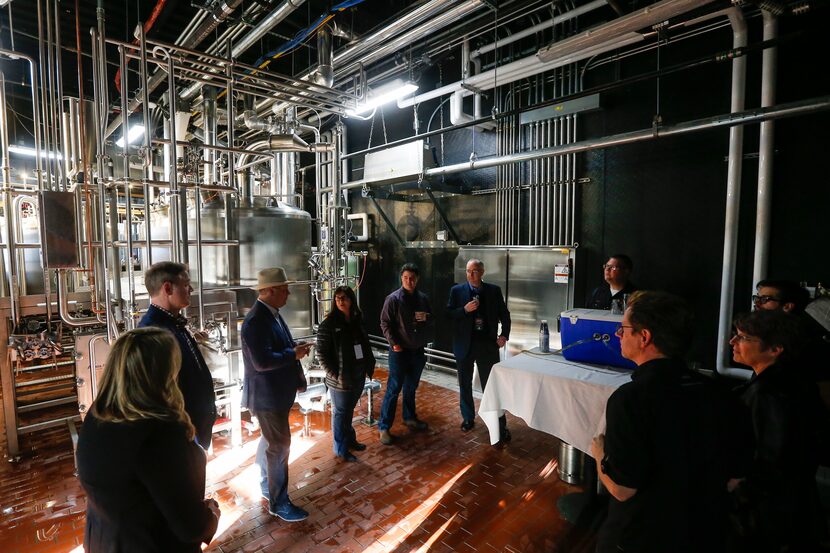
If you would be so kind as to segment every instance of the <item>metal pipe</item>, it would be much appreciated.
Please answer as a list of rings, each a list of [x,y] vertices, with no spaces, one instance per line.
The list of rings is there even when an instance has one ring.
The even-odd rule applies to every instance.
[[[193,47],[212,34],[215,29],[241,4],[243,0],[226,0],[217,4],[208,17],[204,17],[199,25],[183,40],[185,47]],[[127,114],[118,114],[104,133],[104,138],[109,137],[118,127],[121,123],[121,117],[134,111],[142,103],[142,99],[146,96],[143,90],[129,104]],[[166,76],[170,79],[171,75],[165,75],[164,70],[157,70],[150,78],[146,86],[148,93],[156,89],[164,80]],[[99,7],[100,12],[104,10]]]
[[[67,286],[67,282],[69,271],[57,270],[58,300],[58,311],[61,321],[69,327],[76,328],[101,324],[96,316],[84,317],[74,317],[69,314]]]
[[[101,75],[100,53],[100,43],[97,30],[91,29],[91,44],[93,60],[93,78],[94,96],[93,109],[94,113],[96,141],[98,150],[96,158],[98,178],[99,226],[102,244],[101,253],[102,263],[100,264],[103,277],[99,282],[103,282],[103,286],[98,286],[104,290],[104,309],[108,338],[113,341],[116,336],[114,329],[115,325],[112,319],[111,306],[109,262],[108,248],[106,246],[107,238],[106,213],[104,160],[105,156],[105,146],[103,137],[104,121],[106,107],[102,108],[101,103],[103,93],[105,75]]]
[[[635,32],[650,26],[667,20],[700,7],[710,4],[714,0],[663,0],[621,17],[615,19],[601,26],[553,43],[539,50],[537,56],[541,62],[547,62],[551,60],[583,51],[605,41],[612,40],[626,33]]]
[[[333,45],[332,28],[327,25],[317,31],[317,43],[318,63],[314,75],[313,80],[318,84],[331,88],[334,83],[334,71],[332,62],[333,54]]]
[[[195,203],[196,247],[196,259],[198,278],[198,282],[197,291],[199,299],[199,306],[198,310],[199,316],[199,329],[204,331],[204,292],[203,294],[204,284],[202,241],[201,216],[201,190],[197,187],[195,191]]]
[[[216,88],[209,86],[205,86],[202,91],[203,102],[202,103],[202,109],[204,133],[204,142],[205,146],[212,146],[216,144],[217,125],[216,108]],[[203,148],[203,182],[207,185],[213,185],[216,181],[216,174],[215,151],[209,148]]]
[[[760,124],[759,167],[757,197],[755,243],[752,286],[767,276],[772,208],[774,148],[774,122],[766,121]],[[773,47],[764,50],[762,60],[761,103],[761,108],[775,105],[777,73],[777,48]],[[777,17],[763,9],[763,37],[765,41],[777,38],[778,30]]]
[[[499,48],[513,43],[517,41],[547,29],[551,29],[555,25],[570,20],[589,12],[607,5],[607,0],[595,0],[569,11],[556,16],[551,19],[510,35],[504,38],[499,39],[498,42],[489,44],[478,48],[472,52],[472,57],[475,58]]]
[[[153,179],[151,139],[152,137],[151,126],[149,114],[150,110],[149,105],[148,77],[146,39],[144,32],[143,25],[139,24],[136,28],[136,32],[139,43],[139,50],[140,54],[139,67],[143,106],[142,111],[144,127],[144,154],[145,164],[144,203],[145,207],[144,214],[146,248],[143,261],[143,269],[145,270],[153,264],[152,257],[152,250],[150,246],[151,232],[151,225],[150,206],[152,202],[150,186],[146,180]],[[130,175],[124,175],[126,179]]]
[[[235,148],[235,101],[233,77],[234,66],[233,61],[225,67],[228,80],[225,91],[226,95],[227,142],[228,148]],[[228,185],[233,187],[236,168],[235,152],[229,151],[227,156],[228,164],[227,162],[229,179]],[[232,52],[232,44],[229,38],[226,45],[227,52]],[[226,222],[230,222],[230,217],[226,213]],[[234,60],[232,54],[230,59]],[[226,209],[231,206],[226,205]],[[296,0],[300,2],[305,0]]]
[[[347,62],[339,59],[335,53],[335,78],[343,78],[353,74],[359,69],[359,64],[367,65],[399,50],[449,25],[455,24],[486,4],[482,0],[466,0],[451,7],[442,13],[432,16],[420,26],[409,30],[391,39],[379,46],[368,49],[360,55],[359,61]],[[445,7],[447,2],[443,2]]]
[[[332,162],[332,186],[333,190],[331,195],[329,208],[331,225],[330,226],[332,260],[333,262],[332,273],[336,279],[340,275],[341,238],[342,240],[339,216],[342,209],[341,202],[341,187],[343,183],[342,176],[342,168],[340,156],[341,152],[341,139],[343,124],[338,122],[334,127],[332,131],[332,142],[334,146]]]
[[[40,94],[41,108],[44,116],[43,125],[43,139],[45,148],[47,152],[54,151],[51,145],[50,137],[51,131],[48,121],[51,111],[47,92],[49,80],[47,73],[48,64],[43,62],[47,59],[47,54],[45,50],[44,41],[42,3],[43,0],[37,0],[38,49],[38,58],[40,61],[39,67],[41,80]],[[46,185],[51,189],[52,177],[52,160],[49,156],[45,164],[47,181]]]
[[[284,0],[259,22],[244,36],[237,41],[229,51],[228,59],[233,59],[237,58],[251,47],[271,30],[284,20],[288,16],[305,3],[305,0]],[[180,96],[184,99],[189,99],[194,97],[200,86],[197,82],[184,90]],[[229,44],[231,39],[229,36],[227,40]]]
[[[358,42],[334,53],[333,62],[335,70],[335,80],[348,77],[359,70],[360,64],[367,64],[402,49],[412,43],[420,40],[439,29],[463,19],[467,15],[483,6],[482,0],[430,0],[399,18],[389,25],[364,37]],[[276,103],[268,98],[254,107],[259,114],[273,104],[273,112],[284,111],[288,105],[284,103]],[[312,69],[297,77],[301,81],[307,81],[311,79],[316,70]],[[419,25],[410,29],[414,25]]]
[[[723,258],[720,299],[716,367],[717,372],[726,376],[748,377],[752,372],[726,366],[730,359],[729,345],[733,312],[735,277],[737,257],[740,199],[743,156],[743,126],[730,127]],[[732,61],[732,71],[731,110],[733,114],[744,110],[746,78],[746,57],[741,57]],[[733,49],[747,45],[747,26],[742,12],[738,7],[730,10],[729,17],[733,30]]]
[[[55,130],[56,143],[62,136],[60,130],[60,126],[62,122],[61,114],[63,107],[63,82],[62,75],[61,42],[60,25],[58,17],[58,0],[53,0],[53,12],[55,15],[55,35],[54,48],[55,70],[55,87],[56,101],[54,105],[56,132]],[[64,166],[56,159],[56,165],[59,169],[63,189],[67,190],[68,184]],[[62,147],[56,146],[56,151],[61,151]]]
[[[168,101],[170,116],[169,120],[170,150],[170,166],[169,173],[171,199],[169,212],[170,216],[170,228],[172,244],[171,253],[172,261],[179,262],[187,259],[187,246],[183,246],[184,256],[179,251],[181,238],[186,239],[186,197],[180,190],[178,184],[177,157],[177,136],[176,125],[177,99],[175,85],[175,66],[173,58],[167,50],[159,49],[158,51],[167,57],[168,67],[167,75],[168,79]],[[180,236],[180,224],[184,231]],[[179,219],[180,215],[183,222],[182,224]]]
[[[125,207],[126,211],[125,224],[125,231],[127,246],[127,251],[125,256],[128,287],[128,300],[126,322],[126,328],[131,331],[135,326],[134,314],[136,310],[135,297],[135,277],[132,259],[133,244],[132,233],[132,195],[125,186]],[[128,70],[124,48],[119,46],[119,60],[121,95],[121,105],[122,113],[126,113],[128,102]],[[129,152],[129,118],[125,116],[122,120],[122,138],[123,174],[125,179],[130,179]],[[110,218],[117,220],[117,209],[110,212]],[[112,207],[117,207],[117,191],[116,194],[116,204]]]
[[[783,104],[768,108],[762,108],[698,119],[666,127],[650,128],[618,134],[596,139],[591,139],[539,150],[535,152],[521,152],[505,156],[496,156],[425,170],[425,176],[432,177],[527,161],[532,159],[578,153],[595,149],[650,140],[666,136],[671,136],[704,130],[725,127],[734,127],[767,120],[803,115],[830,110],[830,96],[821,96],[805,100]],[[362,186],[361,183],[351,185],[347,183],[342,186],[343,190]]]
[[[3,55],[13,60],[24,60],[28,62],[30,67],[30,74],[31,92],[33,108],[33,121],[35,156],[35,170],[39,190],[43,190],[41,159],[41,149],[40,114],[37,97],[38,85],[37,73],[36,69],[37,65],[35,59],[25,54],[16,51],[0,48],[0,55]]]
[[[7,259],[7,280],[9,287],[10,310],[15,329],[19,322],[19,315],[17,307],[17,271],[15,261],[14,232],[12,224],[11,210],[12,202],[9,185],[10,181],[10,170],[7,110],[4,73],[0,72],[0,178],[2,178],[2,187],[4,198],[4,204],[5,224],[8,248]]]

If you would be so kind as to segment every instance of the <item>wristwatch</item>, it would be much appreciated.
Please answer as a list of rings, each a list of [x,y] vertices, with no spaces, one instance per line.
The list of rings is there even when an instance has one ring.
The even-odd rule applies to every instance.
[[[602,473],[607,475],[609,466],[608,460],[608,456],[606,455],[601,459],[600,464]]]

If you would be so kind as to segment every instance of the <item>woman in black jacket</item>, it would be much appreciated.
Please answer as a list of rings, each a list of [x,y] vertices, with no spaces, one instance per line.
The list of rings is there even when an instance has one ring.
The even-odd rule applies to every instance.
[[[166,330],[149,327],[130,331],[117,340],[109,353],[97,396],[82,425],[77,450],[78,476],[87,495],[87,512],[84,543],[86,553],[101,553],[200,552],[202,542],[209,543],[216,530],[220,514],[217,502],[204,499],[206,458],[203,450],[193,441],[194,428],[184,409],[184,400],[176,382],[181,361],[179,348],[172,334]]]
[[[367,334],[362,324],[362,314],[357,305],[357,300],[354,292],[349,286],[339,286],[334,293],[334,305],[318,329],[317,342],[317,359],[326,373],[325,382],[329,390],[332,403],[333,417],[332,423],[335,455],[343,460],[352,462],[358,460],[349,450],[363,451],[367,446],[358,442],[352,423],[354,409],[363,391],[366,377],[372,378],[375,362]]]
[[[824,523],[815,479],[826,416],[814,382],[809,377],[811,367],[795,367],[791,362],[800,340],[798,322],[794,316],[780,311],[756,311],[735,320],[735,333],[731,341],[735,361],[750,366],[755,374],[749,382],[741,388],[740,398],[748,410],[755,442],[754,453],[746,479],[740,483],[737,493],[750,510],[747,550],[755,552],[813,552],[824,534]]]

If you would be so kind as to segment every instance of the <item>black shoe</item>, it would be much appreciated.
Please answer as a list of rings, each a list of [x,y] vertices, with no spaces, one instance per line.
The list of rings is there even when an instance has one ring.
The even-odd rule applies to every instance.
[[[511,441],[512,437],[512,436],[510,432],[507,428],[502,428],[500,431],[500,441],[505,443],[509,443]]]
[[[356,451],[362,451],[366,450],[367,446],[365,444],[357,442],[354,442],[348,445],[349,449]]]
[[[462,432],[467,432],[474,428],[474,421],[465,421],[461,424],[461,428],[460,426]]]
[[[354,455],[351,453],[347,451],[345,454],[336,456],[346,462],[357,462],[358,458]]]
[[[403,420],[404,425],[413,430],[422,431],[428,429],[427,423],[416,418],[412,420]]]

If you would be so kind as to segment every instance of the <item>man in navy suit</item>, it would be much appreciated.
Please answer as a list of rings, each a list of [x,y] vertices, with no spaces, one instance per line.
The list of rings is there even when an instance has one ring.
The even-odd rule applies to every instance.
[[[269,513],[289,522],[303,521],[309,515],[306,511],[292,504],[288,496],[288,462],[291,438],[289,423],[289,411],[294,403],[297,392],[305,390],[306,382],[299,360],[308,354],[312,343],[298,344],[294,341],[288,328],[279,311],[286,303],[290,293],[284,268],[264,269],[258,273],[258,284],[253,288],[259,292],[258,299],[244,320],[241,333],[244,374],[242,405],[248,408],[259,421],[262,434],[256,455],[256,463],[260,466],[261,476],[260,482],[262,495],[269,503]]]
[[[457,363],[460,392],[460,408],[463,421],[460,429],[466,433],[474,427],[475,412],[472,391],[473,367],[477,363],[482,389],[485,389],[492,366],[499,361],[499,349],[505,345],[509,338],[511,323],[510,315],[499,287],[482,281],[485,266],[481,260],[471,258],[466,265],[466,283],[453,286],[450,293],[446,312],[453,322],[453,350]],[[506,416],[500,417],[501,440],[505,442],[510,441],[510,434],[506,426]]]
[[[165,329],[171,332],[177,340],[181,353],[181,367],[178,377],[178,384],[185,401],[185,408],[196,430],[195,441],[206,450],[210,448],[213,425],[216,419],[215,397],[212,376],[193,336],[186,327],[188,321],[180,314],[181,310],[189,306],[192,289],[186,264],[166,261],[154,264],[145,272],[144,279],[151,303],[147,311],[139,323],[139,327],[153,326]]]

